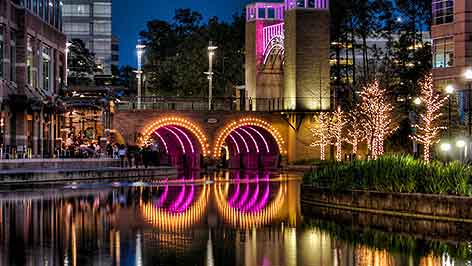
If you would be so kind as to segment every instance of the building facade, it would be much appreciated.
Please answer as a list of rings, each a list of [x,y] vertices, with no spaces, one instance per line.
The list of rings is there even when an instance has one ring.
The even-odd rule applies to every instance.
[[[63,85],[66,69],[65,53],[66,45],[66,36],[61,32],[62,24],[61,4],[59,0],[0,0],[0,97],[1,107],[0,130],[0,157],[5,158],[26,158],[48,156],[52,156],[54,152],[56,139],[58,138],[61,119],[58,98]]]
[[[99,68],[103,72],[98,74],[111,75],[112,55],[112,0],[63,0],[63,19],[64,23],[63,30],[69,40],[76,39],[81,39],[90,51],[95,54],[95,58]]]
[[[454,105],[454,114],[458,114],[453,120],[453,126],[457,129],[463,128],[464,129],[468,128],[472,129],[471,116],[469,119],[470,107],[472,107],[471,86],[472,80],[468,81],[465,77],[465,72],[472,68],[472,1],[466,0],[432,0],[433,11],[432,9],[433,19],[432,31],[433,75],[435,84],[438,89],[443,90],[449,85],[453,85],[456,90],[453,97]]]

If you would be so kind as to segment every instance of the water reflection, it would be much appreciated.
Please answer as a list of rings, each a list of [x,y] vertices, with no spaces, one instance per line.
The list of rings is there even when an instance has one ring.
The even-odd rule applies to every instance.
[[[197,265],[226,265],[265,266],[286,265],[331,266],[385,266],[389,265],[428,266],[432,265],[451,266],[471,265],[469,242],[463,240],[451,241],[434,240],[434,235],[424,237],[364,229],[358,230],[351,226],[335,221],[337,217],[301,220],[302,215],[299,200],[299,182],[289,180],[283,176],[264,174],[232,174],[224,173],[216,177],[217,182],[211,183],[204,179],[180,180],[169,182],[154,180],[144,180],[138,183],[125,183],[77,184],[65,187],[52,187],[0,192],[0,265]]]

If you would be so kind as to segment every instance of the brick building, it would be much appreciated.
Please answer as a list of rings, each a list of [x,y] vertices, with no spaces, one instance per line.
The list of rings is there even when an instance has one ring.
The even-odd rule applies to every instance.
[[[433,75],[436,87],[442,91],[449,85],[453,85],[456,90],[453,99],[453,111],[454,115],[453,124],[454,131],[460,131],[461,127],[465,132],[469,125],[469,107],[472,106],[472,99],[470,91],[471,81],[467,81],[464,74],[468,69],[472,69],[472,1],[468,0],[432,0],[433,12],[432,38],[433,52]]]
[[[0,136],[1,157],[32,157],[51,156],[54,150],[59,131],[61,119],[58,98],[64,80],[66,65],[65,59],[66,37],[62,32],[61,2],[57,0],[0,0],[0,99],[1,103]]]

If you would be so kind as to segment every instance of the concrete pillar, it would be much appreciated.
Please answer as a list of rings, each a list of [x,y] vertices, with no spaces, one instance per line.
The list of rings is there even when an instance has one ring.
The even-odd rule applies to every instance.
[[[330,18],[328,10],[320,9],[292,9],[285,12],[285,56],[284,73],[285,77],[284,96],[288,99],[287,106],[291,109],[311,111],[320,110],[327,110],[331,108],[330,101],[330,72],[329,55],[330,37],[329,24]]]

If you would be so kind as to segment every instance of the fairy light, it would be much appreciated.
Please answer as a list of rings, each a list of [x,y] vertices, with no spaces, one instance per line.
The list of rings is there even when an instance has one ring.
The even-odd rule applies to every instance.
[[[246,127],[256,133],[263,141],[266,148],[267,153],[270,153],[270,151],[268,143],[263,135],[257,130],[252,127]]]
[[[239,128],[244,127],[252,126],[259,127],[269,132],[275,140],[278,146],[279,150],[281,154],[286,154],[286,150],[284,149],[285,143],[281,135],[272,125],[265,121],[261,119],[255,118],[243,118],[238,120],[237,120],[230,123],[220,131],[214,145],[213,156],[217,158],[221,157],[221,147],[224,143],[230,134]]]
[[[343,137],[343,131],[347,123],[344,112],[342,111],[340,106],[338,106],[337,110],[333,114],[332,120],[331,123],[331,132],[334,140],[335,140],[334,144],[336,148],[336,161],[341,161],[342,159],[342,144],[344,140]]]
[[[163,137],[157,132],[155,131],[156,132],[152,132],[156,135],[157,135],[163,144],[165,148],[166,152],[166,154],[169,154],[169,152],[167,144]]]
[[[168,131],[176,137],[179,143],[182,148],[183,155],[184,154],[186,154],[186,151],[185,146],[182,140],[178,134],[174,131],[171,129],[167,127],[164,127],[164,129]]]
[[[324,161],[326,158],[326,147],[331,144],[330,120],[329,113],[323,112],[315,116],[315,126],[311,129],[313,136],[314,140],[311,146],[320,148],[320,159]]]
[[[152,135],[157,129],[168,126],[176,126],[184,128],[191,132],[192,132],[193,136],[197,139],[202,149],[202,153],[205,157],[210,155],[208,140],[203,132],[200,127],[184,118],[170,116],[159,119],[151,124],[145,128],[143,136],[140,142],[142,146],[145,143],[150,139]]]
[[[448,96],[443,96],[434,89],[432,74],[428,74],[421,83],[421,94],[420,98],[424,106],[424,112],[420,115],[419,122],[415,126],[417,130],[416,134],[410,137],[414,140],[423,144],[423,153],[425,161],[429,162],[431,158],[430,150],[433,145],[439,142],[441,131],[445,129],[445,127],[441,126],[441,110],[448,99]]]
[[[363,141],[366,137],[366,135],[360,118],[358,113],[355,109],[354,112],[350,114],[349,115],[349,122],[350,120],[349,126],[347,130],[347,138],[344,140],[348,143],[352,145],[352,154],[357,154],[358,150],[359,143]]]
[[[374,82],[364,87],[360,94],[360,101],[359,110],[364,118],[363,124],[367,134],[370,139],[368,141],[370,147],[372,158],[376,159],[384,153],[384,142],[387,137],[397,130],[398,127],[392,119],[394,106],[386,100],[388,98],[386,90],[380,87],[379,83],[376,79]]]

